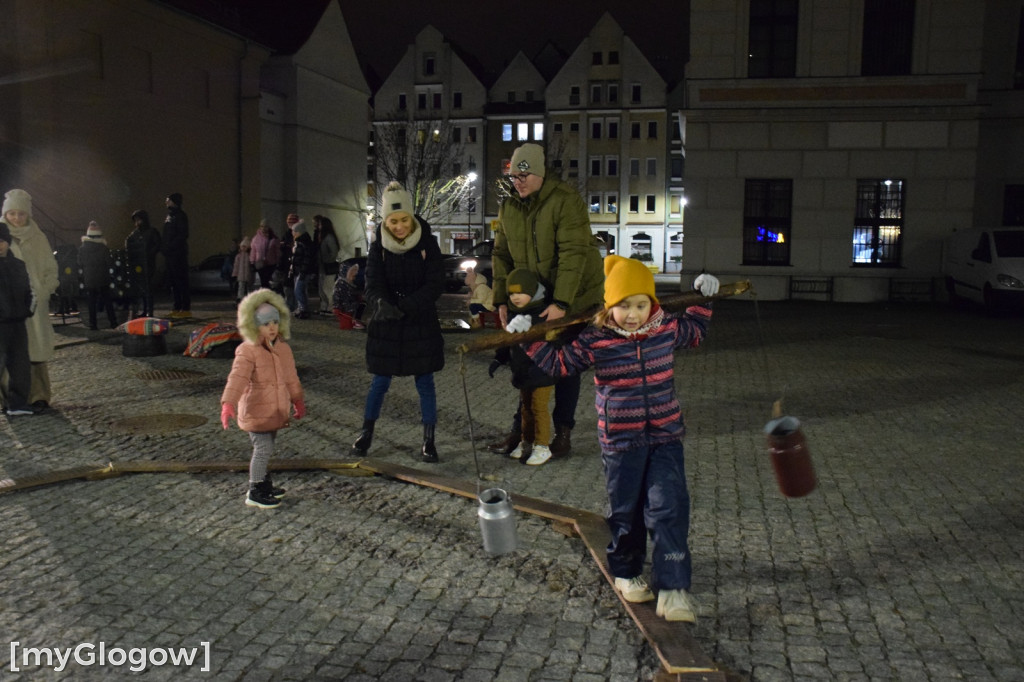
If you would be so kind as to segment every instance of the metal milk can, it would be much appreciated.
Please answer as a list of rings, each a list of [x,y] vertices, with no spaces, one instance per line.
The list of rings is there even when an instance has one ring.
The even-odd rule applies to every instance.
[[[479,502],[478,517],[483,539],[483,544],[485,551],[492,555],[499,555],[514,551],[517,547],[517,539],[514,510],[507,492],[498,488],[490,488],[485,490],[478,495]]]

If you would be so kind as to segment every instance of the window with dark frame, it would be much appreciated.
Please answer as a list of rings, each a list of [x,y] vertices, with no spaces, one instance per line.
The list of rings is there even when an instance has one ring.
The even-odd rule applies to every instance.
[[[915,12],[915,0],[864,0],[864,14],[863,23],[861,76],[879,76],[910,75],[912,71],[912,59]]]
[[[1024,185],[1016,184],[1009,184],[1004,186],[1002,226],[1024,226]]]
[[[798,0],[750,0],[749,34],[748,45],[748,78],[773,78],[794,77],[796,73],[798,11]]]
[[[852,265],[860,267],[898,267],[901,261],[902,228],[904,217],[905,195],[905,181],[897,179],[858,179],[857,186],[855,221],[852,239]]]
[[[745,184],[743,230],[743,265],[786,266],[790,264],[790,253],[792,218],[792,179],[746,179]]]

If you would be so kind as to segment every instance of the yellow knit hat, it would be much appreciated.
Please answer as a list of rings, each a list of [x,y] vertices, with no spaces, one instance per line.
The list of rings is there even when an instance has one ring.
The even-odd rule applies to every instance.
[[[604,287],[604,300],[606,310],[611,308],[629,296],[640,294],[647,295],[654,304],[658,302],[655,293],[655,281],[652,273],[641,261],[612,254],[604,259],[605,282]]]

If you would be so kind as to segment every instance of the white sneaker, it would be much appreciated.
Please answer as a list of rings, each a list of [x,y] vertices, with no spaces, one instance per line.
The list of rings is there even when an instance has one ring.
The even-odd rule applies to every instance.
[[[517,460],[521,458],[523,445],[521,441],[508,455],[508,457]]]
[[[543,445],[533,445],[532,453],[525,463],[528,465],[540,465],[551,459],[552,455],[549,446]]]
[[[622,578],[616,577],[614,581],[614,586],[622,595],[625,600],[632,603],[640,603],[650,601],[654,599],[654,595],[647,584],[642,577],[638,576],[633,578]]]
[[[664,618],[668,621],[674,621],[696,623],[696,608],[689,594],[683,589],[676,590],[660,590],[658,596],[658,603],[656,609],[656,615]]]

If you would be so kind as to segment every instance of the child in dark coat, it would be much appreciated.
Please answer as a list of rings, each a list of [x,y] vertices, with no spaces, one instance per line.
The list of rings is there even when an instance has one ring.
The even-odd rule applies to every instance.
[[[86,234],[81,238],[78,259],[82,274],[82,279],[89,303],[89,312],[88,329],[97,330],[97,308],[104,307],[111,330],[117,327],[117,320],[110,288],[110,251],[104,238],[100,226],[94,221],[90,221]]]
[[[512,372],[512,385],[520,391],[521,419],[521,441],[508,456],[528,465],[541,465],[551,459],[551,419],[548,407],[554,388],[555,380],[537,368],[520,346],[511,346],[496,352],[496,362],[509,362]],[[509,273],[506,280],[509,314],[515,316],[510,318],[506,331],[514,333],[528,330],[532,325],[545,321],[540,315],[552,301],[544,286],[533,272],[524,268],[516,268]]]
[[[652,585],[658,591],[656,614],[670,621],[696,622],[696,610],[688,593],[691,583],[691,557],[688,545],[689,499],[685,475],[682,437],[685,431],[681,408],[675,394],[673,366],[675,349],[697,347],[703,340],[711,314],[710,304],[690,306],[683,314],[667,314],[658,306],[653,275],[641,261],[612,255],[605,258],[605,308],[575,340],[561,348],[543,341],[527,345],[526,352],[542,369],[556,376],[566,376],[594,366],[599,437],[610,509],[607,519],[612,538],[606,553],[616,588],[628,602],[646,602],[656,598],[641,575],[645,558],[648,533],[653,538]],[[694,281],[694,287],[708,297],[718,292],[718,279],[704,273]]]
[[[4,409],[7,417],[35,414],[28,402],[31,380],[31,367],[29,355],[27,330],[25,322],[35,311],[36,303],[25,264],[10,252],[12,238],[7,224],[0,221],[0,373],[6,370],[8,377],[8,383],[4,397]]]

